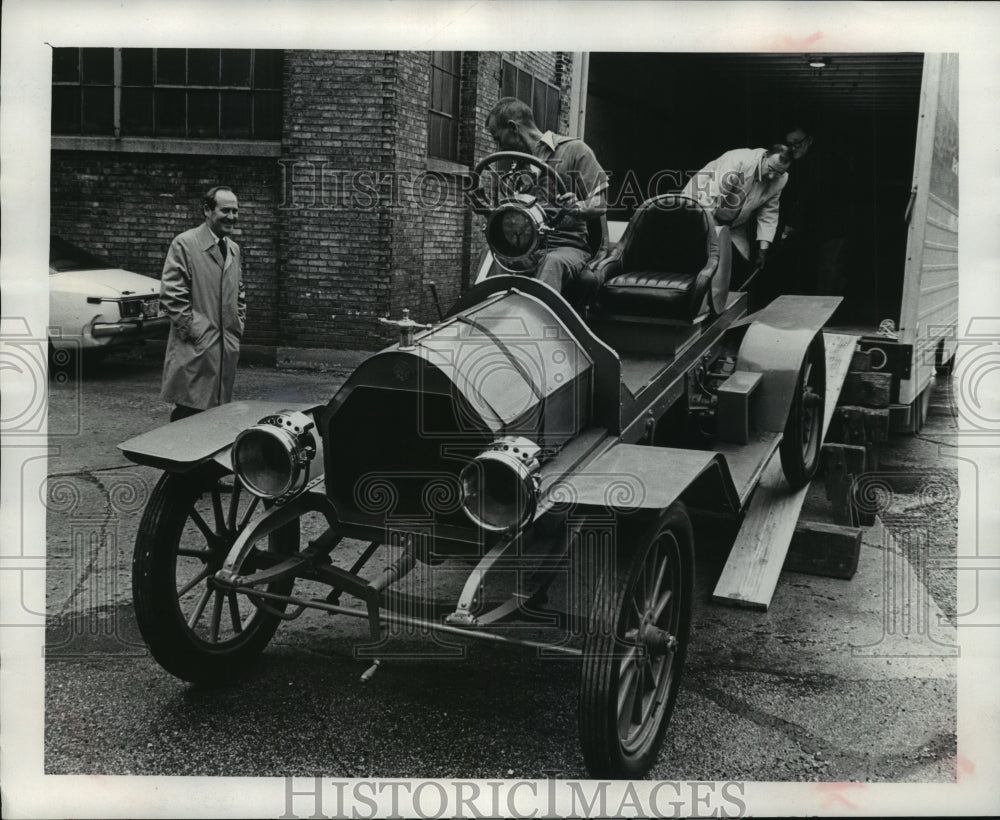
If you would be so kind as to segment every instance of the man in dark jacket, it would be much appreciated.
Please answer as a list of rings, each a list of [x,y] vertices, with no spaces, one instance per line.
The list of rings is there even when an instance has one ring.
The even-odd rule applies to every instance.
[[[203,199],[204,223],[175,237],[168,251],[161,279],[161,304],[171,321],[164,365],[161,399],[176,405],[171,415],[171,422],[231,400],[240,344],[246,317],[246,307],[240,247],[230,237],[238,218],[238,200],[230,188],[219,186],[208,191]]]

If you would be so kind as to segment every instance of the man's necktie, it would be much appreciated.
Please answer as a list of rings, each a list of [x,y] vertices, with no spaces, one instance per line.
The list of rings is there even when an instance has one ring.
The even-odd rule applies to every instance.
[[[225,264],[227,257],[227,247],[224,238],[219,240],[218,245],[223,260],[223,264]]]

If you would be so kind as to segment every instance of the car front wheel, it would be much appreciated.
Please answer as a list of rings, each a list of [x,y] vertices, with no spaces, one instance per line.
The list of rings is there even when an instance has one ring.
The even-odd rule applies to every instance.
[[[597,589],[584,640],[579,709],[579,728],[585,762],[592,778],[642,779],[656,761],[677,696],[689,638],[694,580],[694,550],[691,524],[683,504],[676,503],[651,523],[619,523],[614,553],[597,580]]]
[[[152,493],[139,526],[133,560],[133,597],[140,632],[157,662],[175,676],[191,682],[221,681],[236,676],[264,650],[280,622],[283,606],[270,604],[271,612],[254,605],[246,596],[217,586],[214,579],[235,540],[250,521],[259,500],[242,491],[240,483],[208,472],[197,475],[164,474]],[[267,551],[254,550],[239,571],[245,574],[274,564],[280,555],[292,554],[298,549],[299,527],[297,519],[268,537]],[[269,584],[266,591],[284,595],[290,594],[293,581]]]

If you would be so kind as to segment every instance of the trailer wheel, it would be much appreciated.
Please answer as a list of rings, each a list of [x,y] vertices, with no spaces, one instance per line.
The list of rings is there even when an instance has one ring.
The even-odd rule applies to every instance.
[[[822,334],[818,332],[810,344],[799,373],[780,447],[780,459],[786,480],[793,489],[798,489],[806,485],[814,476],[818,467],[822,438],[825,403],[826,377],[825,368],[825,347]]]
[[[953,370],[955,357],[954,351],[949,357],[947,354],[944,339],[940,339],[935,350],[935,371],[937,375],[944,376],[950,376]]]
[[[631,522],[620,524],[614,559],[606,562],[598,581],[584,642],[578,720],[584,760],[591,777],[642,779],[656,761],[676,699],[688,643],[694,580],[694,556],[691,524],[683,504],[677,503],[651,524],[641,526]]]
[[[132,569],[133,600],[140,632],[157,662],[173,675],[192,682],[216,682],[234,677],[264,650],[280,622],[280,617],[254,606],[245,596],[219,589],[214,585],[213,574],[221,568],[230,547],[251,517],[258,500],[242,492],[238,480],[229,489],[219,484],[218,472],[196,476],[164,474],[152,492],[138,530]],[[295,520],[270,536],[267,551],[290,554],[298,549],[299,525]],[[268,591],[289,595],[293,581],[270,584]],[[264,561],[256,551],[240,571],[251,572]],[[274,610],[283,611],[283,607],[274,603]]]
[[[928,415],[932,390],[932,384],[928,384],[914,400],[911,404],[910,409],[911,430],[913,434],[920,434],[925,426]]]

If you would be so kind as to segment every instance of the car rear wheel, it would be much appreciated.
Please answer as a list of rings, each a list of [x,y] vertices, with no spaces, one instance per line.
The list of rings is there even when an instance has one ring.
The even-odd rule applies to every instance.
[[[694,557],[691,524],[683,505],[676,504],[646,526],[631,522],[619,525],[615,557],[597,578],[597,588],[584,642],[579,707],[579,728],[585,763],[592,778],[643,778],[656,761],[676,699],[688,643],[694,580]]]
[[[799,373],[780,447],[780,460],[786,480],[793,489],[798,489],[809,483],[815,475],[819,462],[822,442],[825,407],[826,374],[825,367],[825,347],[822,334],[818,332],[810,344]]]
[[[197,476],[164,474],[152,493],[139,526],[133,560],[133,598],[140,632],[157,662],[175,676],[194,682],[220,681],[236,676],[264,650],[282,619],[278,615],[255,606],[247,597],[218,587],[213,580],[233,543],[251,518],[259,500],[244,492],[238,481],[227,487],[229,479],[207,472]],[[274,563],[274,554],[292,554],[298,549],[299,527],[297,519],[268,537],[267,552],[254,550],[239,571],[244,574]],[[290,594],[293,581],[269,584],[268,592]],[[270,604],[275,611],[282,612],[283,606]]]

